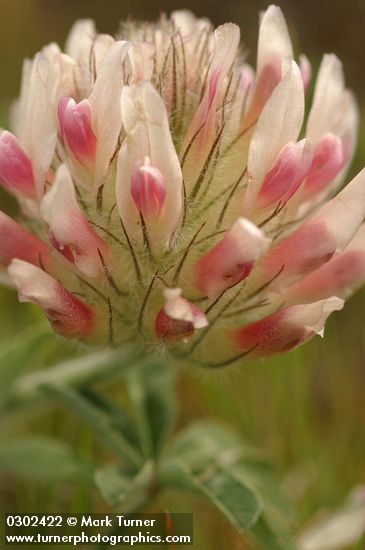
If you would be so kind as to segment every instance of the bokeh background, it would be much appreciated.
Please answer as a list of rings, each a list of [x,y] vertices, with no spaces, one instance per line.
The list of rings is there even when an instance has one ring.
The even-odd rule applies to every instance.
[[[317,338],[304,347],[285,356],[260,363],[252,363],[233,371],[217,373],[185,373],[180,388],[182,405],[181,423],[197,417],[214,417],[236,427],[246,439],[266,450],[273,460],[274,469],[293,511],[293,529],[298,528],[320,511],[337,509],[352,489],[365,481],[365,290],[357,294],[329,322],[324,340]],[[53,40],[62,45],[73,21],[81,16],[96,19],[98,31],[113,33],[119,20],[131,14],[136,18],[155,18],[162,11],[185,8],[193,10],[199,16],[208,16],[216,25],[231,20],[241,25],[243,40],[253,64],[255,59],[259,11],[269,4],[260,0],[187,0],[183,2],[159,0],[0,0],[0,121],[2,126],[7,127],[7,112],[12,99],[18,94],[23,57],[31,56],[45,44]],[[365,0],[278,0],[287,18],[296,53],[306,53],[317,70],[322,53],[335,52],[344,62],[347,83],[357,94],[361,116],[359,145],[349,177],[365,164]],[[49,487],[5,476],[0,483],[0,496],[4,510],[9,512],[44,511],[45,506],[54,511],[87,510],[96,506],[103,511],[105,507],[86,491],[62,487]],[[190,502],[172,495],[166,497],[172,509],[192,506],[200,518],[195,548],[218,550],[245,548],[226,524],[200,503]],[[42,414],[34,419],[25,416],[12,424],[10,430],[16,433],[52,433],[77,445],[86,453],[96,446],[74,419],[57,410],[51,410],[46,418]],[[41,317],[31,305],[19,305],[13,290],[0,289],[0,344],[34,323],[41,323]],[[51,362],[55,356],[73,354],[80,351],[55,340],[46,351],[42,349],[29,368],[34,368]],[[0,208],[11,210],[15,205],[1,193]]]

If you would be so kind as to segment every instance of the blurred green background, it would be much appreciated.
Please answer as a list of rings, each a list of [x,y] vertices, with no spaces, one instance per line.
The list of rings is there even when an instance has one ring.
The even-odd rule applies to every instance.
[[[345,309],[334,316],[328,324],[325,339],[316,338],[310,344],[285,356],[264,362],[248,364],[234,371],[185,373],[180,385],[182,406],[181,423],[197,417],[215,417],[236,427],[245,438],[266,450],[271,457],[286,498],[293,505],[293,529],[303,524],[321,509],[336,509],[353,487],[365,481],[365,291],[361,291],[346,304]],[[216,24],[231,20],[241,25],[243,40],[249,52],[249,61],[254,65],[259,11],[267,6],[268,2],[249,0],[207,0],[178,2],[163,0],[0,0],[0,119],[3,126],[7,126],[7,111],[11,101],[18,93],[23,58],[32,55],[46,43],[53,40],[62,45],[73,20],[82,17],[95,18],[99,31],[113,33],[119,20],[131,14],[137,18],[155,18],[162,11],[184,8],[192,9],[198,15],[208,16]],[[335,52],[344,63],[347,82],[357,95],[361,112],[360,139],[350,176],[365,164],[365,69],[365,0],[283,0],[279,2],[286,15],[296,52],[305,52],[317,68],[323,52]],[[96,506],[102,511],[106,508],[98,500],[93,503],[89,491],[58,487],[41,487],[32,482],[7,478],[0,482],[0,496],[3,508],[8,512],[43,511],[45,507],[54,511],[86,510]],[[87,453],[96,446],[74,418],[55,410],[46,416],[29,419],[25,416],[7,429],[14,433],[52,433],[68,440]],[[192,503],[170,494],[166,498],[171,508],[189,509],[190,503],[200,518],[196,548],[209,549],[245,548],[223,521],[199,503]],[[0,289],[0,344],[31,324],[41,322],[40,316],[32,306],[18,304],[15,294],[11,290]],[[56,355],[77,353],[74,348],[54,339],[29,368],[49,363]],[[12,208],[10,202],[2,194],[0,198],[2,209]]]

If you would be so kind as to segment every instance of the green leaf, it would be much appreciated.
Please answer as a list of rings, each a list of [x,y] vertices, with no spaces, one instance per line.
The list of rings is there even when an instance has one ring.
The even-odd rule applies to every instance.
[[[110,418],[111,426],[120,432],[127,441],[134,447],[138,448],[139,444],[139,440],[136,425],[134,421],[128,413],[105,396],[90,389],[86,388],[87,389],[80,389],[82,395],[107,414]]]
[[[284,534],[278,534],[276,530],[272,529],[264,515],[263,515],[252,528],[252,537],[254,544],[254,548],[257,550],[294,550],[294,545],[290,541],[288,537]]]
[[[226,426],[221,425],[213,421],[208,420],[206,421],[197,421],[189,425],[189,427],[181,432],[177,435],[168,451],[169,457],[179,457],[183,454],[190,463],[195,463],[197,468],[204,464],[212,457],[219,456],[221,461],[233,464],[237,463],[243,459],[258,462],[262,462],[265,456],[262,452],[244,442],[240,436],[233,430]]]
[[[138,449],[131,444],[123,435],[121,431],[113,423],[113,416],[103,408],[97,405],[80,391],[74,388],[70,388],[54,385],[55,386],[47,385],[42,388],[47,394],[57,399],[75,413],[83,420],[88,423],[103,442],[108,446],[120,457],[136,468],[139,469],[143,461]]]
[[[175,415],[174,371],[171,365],[160,362],[150,362],[141,365],[129,372],[127,378],[127,388],[130,399],[133,406],[134,415],[137,425],[140,445],[146,458],[157,457],[162,446],[171,428]]]
[[[50,333],[46,331],[44,327],[38,328],[33,328],[21,334],[9,342],[0,342],[0,410],[4,408],[11,399],[11,394],[14,383],[23,370],[29,366],[44,340],[50,337]]]
[[[41,436],[30,436],[19,439],[10,439],[6,440],[2,438],[0,450],[0,470],[9,474],[24,476],[43,481],[50,482],[61,481],[81,484],[92,483],[94,468],[92,464],[77,457],[71,448],[67,445],[57,440]]]
[[[110,506],[122,505],[125,512],[137,509],[139,505],[147,501],[154,472],[153,464],[147,461],[140,472],[136,475],[130,470],[128,470],[119,465],[112,464],[99,469],[95,473],[95,483],[103,497]]]
[[[280,491],[271,477],[266,455],[262,452],[243,442],[240,436],[231,429],[210,421],[196,422],[177,436],[168,451],[169,469],[168,475],[172,483],[174,477],[179,483],[179,476],[183,476],[176,464],[180,465],[183,456],[185,470],[187,464],[190,472],[199,477],[202,471],[208,468],[210,472],[223,470],[230,479],[239,486],[246,488],[254,494],[259,502],[260,523],[258,527],[259,532],[269,534],[276,540],[285,542],[281,547],[289,550],[291,546],[287,535],[288,512],[280,496]],[[193,482],[185,475],[185,484],[190,483],[191,490],[197,490]],[[237,522],[232,522],[238,529]],[[162,466],[166,468],[166,463]],[[166,470],[164,476],[166,480]]]
[[[245,460],[233,465],[232,468],[236,476],[240,477],[244,483],[249,483],[260,496],[263,507],[262,527],[258,526],[260,533],[270,535],[281,544],[280,548],[285,548],[285,550],[291,550],[293,547],[289,540],[288,533],[292,516],[282,498],[279,489],[272,476],[267,464],[265,464],[249,460]]]
[[[104,381],[111,377],[115,377],[120,376],[122,372],[132,367],[138,358],[134,349],[130,349],[123,353],[118,350],[105,349],[105,350],[95,352],[79,357],[68,359],[51,367],[34,372],[19,379],[15,385],[14,390],[14,398],[20,402],[34,401],[38,402],[41,397],[45,397],[44,391],[42,395],[42,388],[46,385],[59,386],[68,386],[83,387],[88,384]]]
[[[110,465],[99,469],[95,473],[95,482],[103,497],[110,506],[115,506],[125,499],[131,490],[131,481],[133,478],[129,472],[124,472],[121,467],[114,465]]]
[[[210,422],[205,423],[199,422],[189,427],[177,436],[160,466],[158,476],[161,483],[193,491],[205,498],[219,510],[238,531],[242,532],[248,529],[256,522],[262,511],[262,503],[254,488],[234,472],[232,466],[246,455],[250,455],[252,450],[242,444],[238,436],[234,433],[225,428]]]

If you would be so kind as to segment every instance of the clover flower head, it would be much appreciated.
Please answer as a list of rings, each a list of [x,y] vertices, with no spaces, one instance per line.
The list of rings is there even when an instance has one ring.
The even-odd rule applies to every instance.
[[[11,115],[12,134],[4,129],[0,135],[0,183],[17,198],[20,207],[17,221],[0,212],[0,260],[18,291],[20,300],[33,302],[42,308],[54,329],[65,337],[82,339],[97,345],[108,343],[120,346],[129,341],[166,346],[175,354],[200,364],[219,367],[245,357],[262,357],[286,351],[323,332],[325,321],[365,280],[365,171],[339,191],[356,143],[357,111],[352,93],[345,88],[341,63],[334,54],[322,57],[308,118],[304,125],[306,91],[311,78],[311,65],[304,55],[296,64],[285,20],[279,7],[270,6],[261,17],[256,71],[247,62],[238,27],[229,22],[214,29],[208,19],[198,19],[188,11],[179,11],[154,23],[128,21],[122,24],[117,38],[96,33],[92,20],[79,20],[72,29],[63,52],[52,42],[24,64],[21,91]]]

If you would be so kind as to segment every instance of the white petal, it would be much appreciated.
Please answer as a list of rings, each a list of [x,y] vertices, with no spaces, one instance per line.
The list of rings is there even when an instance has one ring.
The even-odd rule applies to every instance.
[[[365,167],[338,195],[319,209],[294,231],[271,248],[261,262],[262,273],[265,279],[273,277],[281,270],[280,276],[275,279],[271,286],[283,291],[303,277],[317,269],[343,250],[363,223],[365,216]]]
[[[319,209],[310,219],[314,221],[324,222],[336,242],[337,250],[342,250],[348,243],[361,225],[365,218],[365,167],[339,194],[326,204]]]
[[[311,302],[335,295],[342,298],[347,298],[353,294],[365,281],[365,225],[363,225],[342,252],[335,256],[329,261],[321,267],[310,274],[288,290],[285,296],[285,304],[307,303]]]
[[[252,179],[245,195],[245,212],[250,210],[263,180],[281,149],[289,142],[296,142],[303,122],[304,112],[304,92],[302,79],[298,66],[293,62],[281,81],[277,86],[265,106],[260,116],[250,143],[248,158],[248,171]]]
[[[187,71],[187,81],[188,89],[196,83],[197,71],[199,71],[199,65],[201,62],[201,54],[204,48],[209,57],[213,46],[213,35],[211,22],[206,18],[197,18],[194,14],[187,10],[172,11],[170,18],[176,29],[181,35],[185,50],[189,58],[189,62],[186,67]],[[167,34],[164,35],[165,40],[163,40],[163,35],[157,31],[156,35],[159,39],[160,43],[156,42],[156,63],[159,70],[161,70],[166,52],[166,48],[169,48],[171,41]],[[164,46],[161,50],[162,42],[164,42]]]
[[[270,5],[262,16],[259,32],[257,68],[257,74],[259,75],[264,66],[284,58],[293,58],[293,51],[290,37],[284,16],[281,10],[278,6]]]
[[[332,296],[331,298],[313,303],[280,309],[274,313],[251,324],[244,326],[233,333],[233,337],[241,350],[249,350],[255,348],[250,356],[254,357],[267,356],[288,351],[302,344],[310,339],[316,334],[323,335],[324,325],[328,317],[333,311],[342,309],[344,301]]]
[[[60,307],[60,297],[58,291],[58,284],[56,280],[41,269],[23,260],[14,259],[11,263],[8,269],[9,275],[11,279],[18,289],[20,301],[31,301],[38,304],[45,309],[51,309]]]
[[[351,91],[346,89],[343,94],[341,104],[341,108],[338,117],[332,119],[333,123],[333,132],[342,138],[348,135],[352,138],[353,144],[356,140],[358,131],[359,113],[356,99]]]
[[[129,43],[122,41],[118,41],[111,47],[102,64],[96,80],[94,88],[89,98],[89,102],[92,110],[92,124],[94,133],[97,139],[95,166],[95,183],[97,187],[102,185],[118,141],[119,134],[121,130],[121,95],[124,79],[124,70],[123,63],[129,48]]]
[[[358,137],[359,115],[359,109],[355,98],[351,91],[345,89],[342,99],[341,107],[338,111],[339,115],[333,126],[333,132],[342,139],[344,150],[347,160],[343,168],[331,185],[329,190],[332,196],[342,184],[345,175],[352,161],[355,151]]]
[[[59,53],[54,58],[50,65],[50,69],[47,78],[46,84],[50,98],[54,107],[56,108],[61,97],[75,96],[75,73],[76,63],[71,57],[61,53]]]
[[[71,29],[67,38],[65,48],[65,52],[76,60],[77,60],[89,50],[95,35],[95,25],[93,20],[89,19],[82,19],[75,22]]]
[[[43,264],[47,269],[51,266],[48,246],[34,235],[30,233],[3,212],[0,210],[0,264],[6,266],[10,263],[13,258],[19,258],[35,265]]]
[[[165,289],[163,293],[166,301],[164,308],[167,315],[172,319],[188,322],[192,323],[195,329],[203,328],[208,325],[207,317],[193,304],[181,296],[183,291],[179,288],[168,288],[170,289]]]
[[[62,247],[69,247],[72,254],[75,265],[88,277],[96,278],[101,276],[103,272],[101,260],[99,254],[102,254],[104,260],[108,263],[108,249],[105,242],[97,235],[88,223],[78,204],[73,183],[66,165],[62,164],[57,170],[55,180],[52,186],[43,199],[41,205],[41,212],[45,220],[48,224],[52,233],[60,245],[60,251],[62,254]]]
[[[76,21],[71,30],[67,39],[65,47],[65,52],[77,62],[77,68],[75,77],[77,86],[80,96],[85,97],[91,92],[93,81],[90,69],[90,54],[96,34],[95,25],[91,19],[81,19],[83,20]]]
[[[299,209],[297,213],[298,217],[318,203],[318,199],[323,200],[328,196],[333,196],[342,183],[355,151],[357,139],[359,114],[357,104],[352,92],[344,88],[344,80],[341,63],[333,54],[324,56],[320,69],[316,85],[313,104],[308,119],[306,136],[315,144],[327,133],[332,133],[342,140],[343,151],[346,161],[338,174],[326,187],[319,197],[315,196]],[[292,219],[296,215],[288,211]]]
[[[359,485],[353,489],[342,507],[329,515],[326,513],[322,514],[318,514],[308,522],[308,526],[301,531],[296,541],[296,546],[297,550],[340,550],[346,548],[361,548],[365,528],[365,510],[364,485]]]
[[[213,74],[215,71],[219,71],[220,75],[220,81],[222,82],[229,72],[233,64],[236,57],[240,39],[240,29],[235,23],[227,23],[220,26],[214,31],[215,39],[215,49],[210,70],[210,74]]]
[[[334,122],[340,114],[344,90],[344,79],[342,65],[338,58],[333,54],[327,54],[323,57],[316,82],[312,107],[309,114],[306,134],[308,139],[314,144],[326,133],[330,131],[334,132]]]
[[[46,174],[50,167],[53,157],[57,139],[57,124],[55,112],[50,99],[46,85],[46,81],[50,63],[41,53],[35,56],[30,75],[29,84],[24,102],[24,109],[22,115],[23,119],[18,131],[18,136],[32,162],[33,170],[38,196],[42,197],[44,190],[44,185]]]
[[[183,36],[188,35],[196,29],[198,20],[192,12],[188,10],[178,10],[172,12],[170,18],[173,22],[175,27],[180,30]]]
[[[201,102],[196,111],[186,134],[180,155],[183,155],[189,145],[192,145],[188,161],[186,164],[184,173],[187,183],[196,181],[197,176],[201,171],[212,144],[216,136],[216,130],[217,110],[223,100],[228,84],[227,77],[234,64],[239,44],[240,36],[240,31],[238,26],[232,23],[228,23],[218,27],[214,33],[214,51],[208,75],[206,89]],[[194,138],[193,146],[191,143]]]
[[[179,288],[174,288],[172,289],[165,289],[163,294],[166,300],[164,308],[167,315],[173,319],[190,322],[193,322],[194,317],[190,306],[188,302],[182,298],[182,290]]]
[[[42,48],[41,52],[44,57],[49,61],[51,62],[54,60],[55,56],[62,52],[61,51],[59,47],[55,42],[51,42]]]
[[[325,322],[333,311],[341,310],[344,305],[344,300],[334,296],[327,299],[310,304],[302,305],[293,307],[291,319],[296,324],[305,326],[308,330],[312,331],[321,336],[323,336]]]
[[[55,279],[39,268],[22,260],[14,259],[11,263],[8,269],[9,276],[17,288],[20,302],[33,302],[43,309],[54,329],[62,335],[71,338],[83,338],[89,336],[94,330],[95,319],[93,310],[86,304],[82,302],[68,291]]]
[[[167,241],[174,231],[180,219],[182,206],[182,177],[180,165],[171,136],[166,108],[161,97],[150,83],[143,83],[133,87],[125,86],[122,93],[122,104],[123,122],[126,135],[126,139],[119,154],[117,172],[117,201],[119,210],[128,232],[133,237],[140,237],[139,215],[133,202],[130,190],[131,178],[135,166],[144,162],[145,156],[149,157],[151,164],[161,172],[166,184],[166,196],[163,213],[153,226],[148,228],[149,234],[152,239]]]
[[[155,49],[153,45],[148,43],[134,43],[129,50],[128,54],[130,59],[132,69],[132,73],[131,77],[130,84],[135,84],[141,81],[146,80],[150,80],[152,76],[153,68],[154,61]]]
[[[98,75],[102,65],[104,59],[111,48],[115,44],[115,40],[112,36],[105,34],[98,34],[93,42],[92,51],[94,67],[95,75],[96,76]]]

